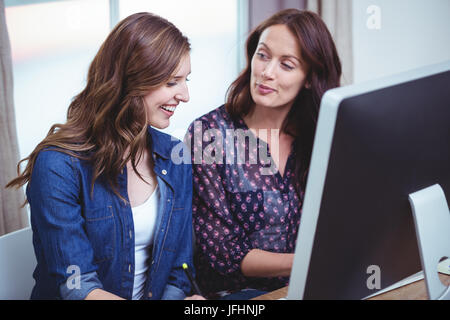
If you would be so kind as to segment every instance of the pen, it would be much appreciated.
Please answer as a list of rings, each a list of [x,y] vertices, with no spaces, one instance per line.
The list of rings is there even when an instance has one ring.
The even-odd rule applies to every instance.
[[[182,267],[188,278],[191,283],[192,286],[194,290],[195,294],[202,296],[203,296],[197,284],[188,268],[188,266],[185,262],[184,264],[183,262]]]

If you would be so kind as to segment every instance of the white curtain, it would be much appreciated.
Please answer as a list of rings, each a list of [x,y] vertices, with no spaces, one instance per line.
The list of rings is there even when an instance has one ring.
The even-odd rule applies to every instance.
[[[248,6],[249,15],[248,19],[249,25],[249,30],[251,30],[255,27],[261,22],[269,17],[273,14],[281,10],[290,8],[294,8],[302,10],[305,9],[305,5],[307,0],[248,0]]]
[[[315,12],[321,16],[331,33],[335,42],[342,64],[343,74],[341,80],[342,85],[353,84],[353,63],[352,18],[352,0],[306,0],[306,9]]]
[[[6,26],[4,1],[0,0],[0,236],[7,233],[26,227],[28,224],[28,217],[25,209],[21,207],[25,199],[22,189],[5,189],[5,185],[12,179],[17,176],[16,168],[19,158],[19,154],[17,138],[15,116],[13,98],[13,84],[12,61],[10,44]]]

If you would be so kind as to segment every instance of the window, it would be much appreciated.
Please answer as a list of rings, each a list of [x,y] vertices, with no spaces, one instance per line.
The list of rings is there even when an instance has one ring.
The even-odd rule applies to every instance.
[[[77,1],[54,1],[28,5],[6,6],[6,18],[13,60],[14,92],[15,111],[20,155],[21,159],[28,156],[39,142],[45,137],[52,124],[65,122],[67,109],[73,97],[83,89],[89,65],[109,31],[109,0],[79,0]]]
[[[147,1],[135,0],[131,1],[89,0],[44,1],[6,1],[6,17],[13,58],[14,82],[14,95],[19,149],[21,158],[28,156],[39,142],[45,137],[52,124],[65,122],[67,109],[73,97],[84,88],[89,65],[110,30],[110,21],[121,19],[135,12],[147,11],[160,15],[175,24],[190,40],[192,49],[191,54],[192,73],[189,81],[190,101],[180,107],[172,118],[170,126],[165,131],[181,139],[184,135],[189,124],[197,117],[219,106],[224,103],[226,90],[238,74],[238,54],[240,43],[238,43],[238,0],[203,0],[189,1],[181,0]]]

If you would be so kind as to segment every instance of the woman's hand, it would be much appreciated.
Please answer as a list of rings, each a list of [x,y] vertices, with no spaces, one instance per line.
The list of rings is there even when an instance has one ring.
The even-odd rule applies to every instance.
[[[183,300],[206,300],[203,296],[197,295],[192,295],[194,296],[187,297]]]
[[[85,298],[85,300],[125,300],[125,299],[106,291],[101,289],[93,289]]]

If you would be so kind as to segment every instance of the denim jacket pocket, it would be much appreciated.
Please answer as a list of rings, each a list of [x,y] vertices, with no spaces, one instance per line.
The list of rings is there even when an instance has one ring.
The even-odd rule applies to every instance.
[[[114,255],[115,233],[115,221],[113,211],[111,206],[103,208],[97,208],[93,209],[89,208],[85,209],[86,227],[86,232],[92,246],[94,253],[94,263],[99,263],[103,261],[111,259]]]

